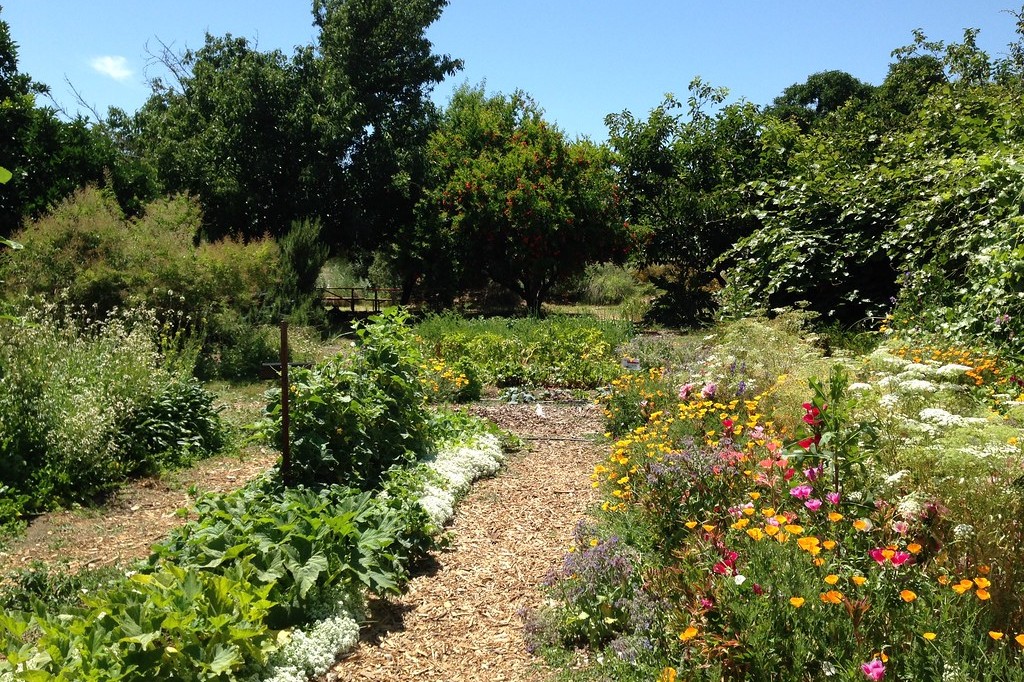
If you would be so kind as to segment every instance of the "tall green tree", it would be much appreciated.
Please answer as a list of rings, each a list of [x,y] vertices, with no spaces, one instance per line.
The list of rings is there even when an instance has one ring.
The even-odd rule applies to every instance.
[[[626,111],[606,118],[625,215],[641,237],[641,248],[635,257],[641,265],[651,266],[655,283],[666,292],[655,304],[654,315],[667,324],[693,324],[709,320],[714,310],[713,293],[721,283],[716,260],[738,239],[754,231],[759,223],[746,209],[755,202],[745,183],[756,178],[773,177],[781,172],[797,136],[795,127],[763,114],[755,105],[743,102],[723,106],[727,93],[695,78],[686,105],[670,95],[643,120]],[[718,112],[707,111],[717,106]]]
[[[445,0],[315,0],[312,17],[320,30],[317,45],[298,48],[290,58],[279,51],[259,52],[243,38],[207,36],[205,46],[178,59],[169,54],[171,79],[154,81],[154,94],[136,117],[134,141],[154,163],[165,190],[187,190],[200,198],[204,209],[205,231],[211,237],[233,234],[249,237],[265,233],[281,236],[295,219],[317,218],[323,226],[325,240],[344,245],[375,239],[376,226],[388,226],[393,205],[410,220],[411,202],[394,202],[396,179],[406,172],[404,151],[425,144],[426,134],[420,130],[430,115],[429,88],[460,66],[456,60],[433,54],[423,32],[447,4]]]
[[[822,118],[848,104],[857,102],[865,103],[872,97],[875,87],[841,70],[829,70],[810,75],[804,83],[796,83],[787,87],[773,102],[768,111],[781,118],[793,120],[805,131]]]
[[[532,314],[540,314],[542,304],[555,284],[580,272],[588,263],[623,255],[628,235],[619,212],[618,193],[605,149],[584,139],[571,143],[559,129],[546,121],[539,106],[523,93],[487,96],[482,87],[464,86],[455,92],[429,145],[430,172],[429,191],[420,207],[423,231],[451,247],[454,262],[461,265],[463,272],[480,273],[523,298]]]

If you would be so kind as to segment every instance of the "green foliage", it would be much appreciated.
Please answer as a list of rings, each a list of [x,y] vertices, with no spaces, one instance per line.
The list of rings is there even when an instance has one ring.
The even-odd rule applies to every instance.
[[[671,95],[643,121],[626,112],[606,117],[625,217],[639,238],[640,250],[636,258],[644,266],[660,265],[651,281],[666,293],[655,302],[652,317],[663,324],[688,325],[709,320],[714,307],[712,294],[721,284],[713,263],[734,241],[755,231],[756,223],[744,212],[751,199],[741,186],[750,179],[775,177],[782,169],[796,138],[795,127],[763,114],[751,103],[726,104],[713,117],[703,110],[708,105],[721,106],[727,94],[696,79],[691,84],[687,118],[676,111],[684,106]]]
[[[811,74],[804,83],[794,84],[786,88],[780,96],[776,98],[768,111],[784,120],[793,120],[804,130],[810,128],[817,120],[842,107],[862,105],[871,98],[875,88],[845,72],[837,70],[832,70]]]
[[[201,221],[199,208],[195,201],[183,195],[149,202],[140,216],[127,220],[108,193],[88,187],[54,208],[49,215],[28,225],[18,236],[26,247],[16,256],[0,261],[0,275],[9,285],[8,292],[45,297],[61,296],[69,305],[86,307],[101,316],[119,307],[142,305],[156,309],[162,318],[184,333],[201,336],[203,342],[202,375],[232,377],[253,376],[260,363],[274,359],[255,327],[267,311],[266,291],[280,290],[281,270],[279,247],[269,238],[244,243],[232,240],[194,245]]]
[[[617,200],[605,150],[585,140],[569,143],[560,130],[543,120],[540,108],[522,92],[486,97],[483,88],[462,87],[455,92],[437,130],[430,139],[428,152],[434,174],[420,211],[424,234],[438,232],[441,244],[450,246],[460,273],[481,274],[522,297],[533,314],[539,314],[540,306],[554,285],[578,273],[589,263],[622,251],[627,235],[618,213]]]
[[[583,302],[599,305],[621,304],[629,300],[645,298],[654,295],[654,287],[650,283],[638,281],[636,271],[613,263],[596,263],[588,265],[583,274],[580,287],[580,297]]]
[[[141,311],[113,316],[102,322],[48,309],[0,323],[0,435],[2,478],[13,496],[26,502],[28,511],[41,511],[58,502],[85,501],[111,489],[128,475],[190,460],[218,449],[224,440],[218,417],[211,406],[211,397],[191,378],[190,356],[159,345],[160,327],[152,312]]]
[[[426,355],[439,358],[449,364],[468,363],[474,368],[483,384],[495,386],[545,386],[569,388],[593,388],[606,383],[619,374],[619,360],[614,350],[632,334],[631,324],[619,322],[601,322],[591,318],[551,317],[543,320],[492,318],[467,321],[452,315],[441,315],[427,318],[416,327]]]
[[[408,315],[393,309],[371,319],[371,324],[358,329],[358,351],[350,356],[338,356],[310,369],[298,369],[291,377],[290,413],[291,422],[292,474],[294,481],[315,487],[333,484],[352,485],[367,489],[378,485],[387,470],[394,466],[408,464],[425,447],[427,432],[424,396],[419,374],[421,359],[407,323]],[[281,417],[280,390],[273,392],[267,409],[270,420],[265,426],[271,439],[279,438]]]
[[[175,532],[169,540],[157,546],[151,560],[155,565],[169,562],[226,575],[239,566],[252,566],[255,581],[269,588],[268,597],[274,603],[265,619],[273,630],[307,622],[324,597],[341,591],[357,591],[364,587],[380,593],[396,593],[407,574],[411,548],[422,551],[422,542],[414,541],[416,528],[426,525],[424,511],[400,497],[390,500],[334,485],[315,492],[300,488],[276,490],[253,486],[233,495],[206,497],[197,504],[198,521]]]
[[[266,598],[271,586],[254,583],[254,569],[245,565],[221,574],[163,564],[158,572],[137,574],[128,580],[94,594],[83,595],[83,606],[64,616],[42,612],[29,615],[11,613],[0,618],[6,660],[1,664],[10,672],[21,666],[22,674],[50,680],[190,680],[233,679],[246,661],[259,665],[276,646],[273,632],[263,622],[273,604]]]

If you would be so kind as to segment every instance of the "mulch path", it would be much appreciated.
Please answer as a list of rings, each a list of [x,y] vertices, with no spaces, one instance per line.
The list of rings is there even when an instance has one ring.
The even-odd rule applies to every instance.
[[[434,556],[429,571],[413,579],[402,597],[371,601],[371,621],[366,627],[358,650],[337,664],[325,680],[431,680],[448,682],[491,681],[545,681],[551,676],[541,660],[527,653],[520,613],[541,603],[540,582],[570,546],[573,528],[596,500],[589,476],[605,449],[590,438],[602,428],[600,411],[592,405],[544,404],[539,411],[536,405],[477,406],[473,411],[528,440],[528,450],[511,457],[497,477],[478,482],[458,507],[450,530],[454,537],[449,549]]]

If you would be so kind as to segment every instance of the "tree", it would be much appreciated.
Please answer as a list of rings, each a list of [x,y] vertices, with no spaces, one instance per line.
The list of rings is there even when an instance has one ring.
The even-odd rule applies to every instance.
[[[803,130],[807,130],[826,115],[837,110],[851,102],[868,102],[874,91],[874,86],[863,82],[846,72],[839,70],[829,70],[810,75],[804,83],[796,83],[786,88],[781,95],[775,98],[769,112],[783,119],[790,119],[798,123]]]
[[[265,233],[281,236],[295,219],[316,218],[322,223],[326,241],[346,245],[374,237],[373,228],[388,223],[394,178],[404,172],[402,157],[393,150],[425,144],[426,135],[416,132],[430,115],[429,88],[460,66],[458,61],[432,54],[423,31],[439,16],[446,0],[316,0],[313,4],[314,23],[319,27],[318,45],[298,48],[290,58],[279,51],[259,52],[243,38],[207,36],[205,45],[196,52],[161,56],[172,76],[171,81],[153,80],[154,94],[136,117],[132,141],[154,163],[166,191],[187,191],[199,197],[204,209],[205,231],[210,238],[230,234],[252,237]],[[398,202],[399,212],[411,219],[410,203]]]
[[[464,86],[456,91],[428,147],[431,166],[430,188],[420,208],[427,235],[435,229],[439,239],[451,245],[457,262],[466,270],[477,271],[523,298],[532,314],[540,314],[542,304],[554,284],[580,272],[588,263],[623,256],[628,234],[618,211],[618,194],[605,149],[585,140],[569,142],[561,131],[544,120],[538,104],[521,92],[487,97],[482,87]]]
[[[313,213],[332,177],[331,160],[323,153],[325,130],[316,123],[321,110],[315,100],[321,69],[308,50],[290,59],[279,51],[263,53],[251,48],[246,38],[206,36],[205,46],[195,52],[186,52],[181,59],[181,82],[174,88],[156,80],[154,93],[136,115],[130,143],[138,146],[156,169],[164,191],[188,191],[202,202],[206,235],[213,240],[230,234],[251,238],[267,233],[280,237],[293,219]]]
[[[738,239],[756,229],[758,221],[745,210],[754,202],[745,186],[749,180],[775,176],[783,166],[796,138],[795,128],[759,111],[753,104],[742,102],[721,107],[713,116],[704,109],[723,104],[727,93],[696,79],[691,83],[686,115],[682,103],[670,95],[643,120],[626,111],[606,118],[626,217],[641,237],[641,247],[635,259],[659,273],[652,279],[666,293],[655,302],[654,314],[662,323],[683,325],[708,321],[714,309],[713,292],[721,283],[715,261]]]

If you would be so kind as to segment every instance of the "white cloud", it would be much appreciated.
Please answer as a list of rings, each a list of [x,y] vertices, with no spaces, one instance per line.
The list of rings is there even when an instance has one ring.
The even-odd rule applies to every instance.
[[[100,56],[91,60],[90,65],[94,70],[115,80],[122,82],[132,77],[134,73],[128,66],[126,58],[121,56]]]

